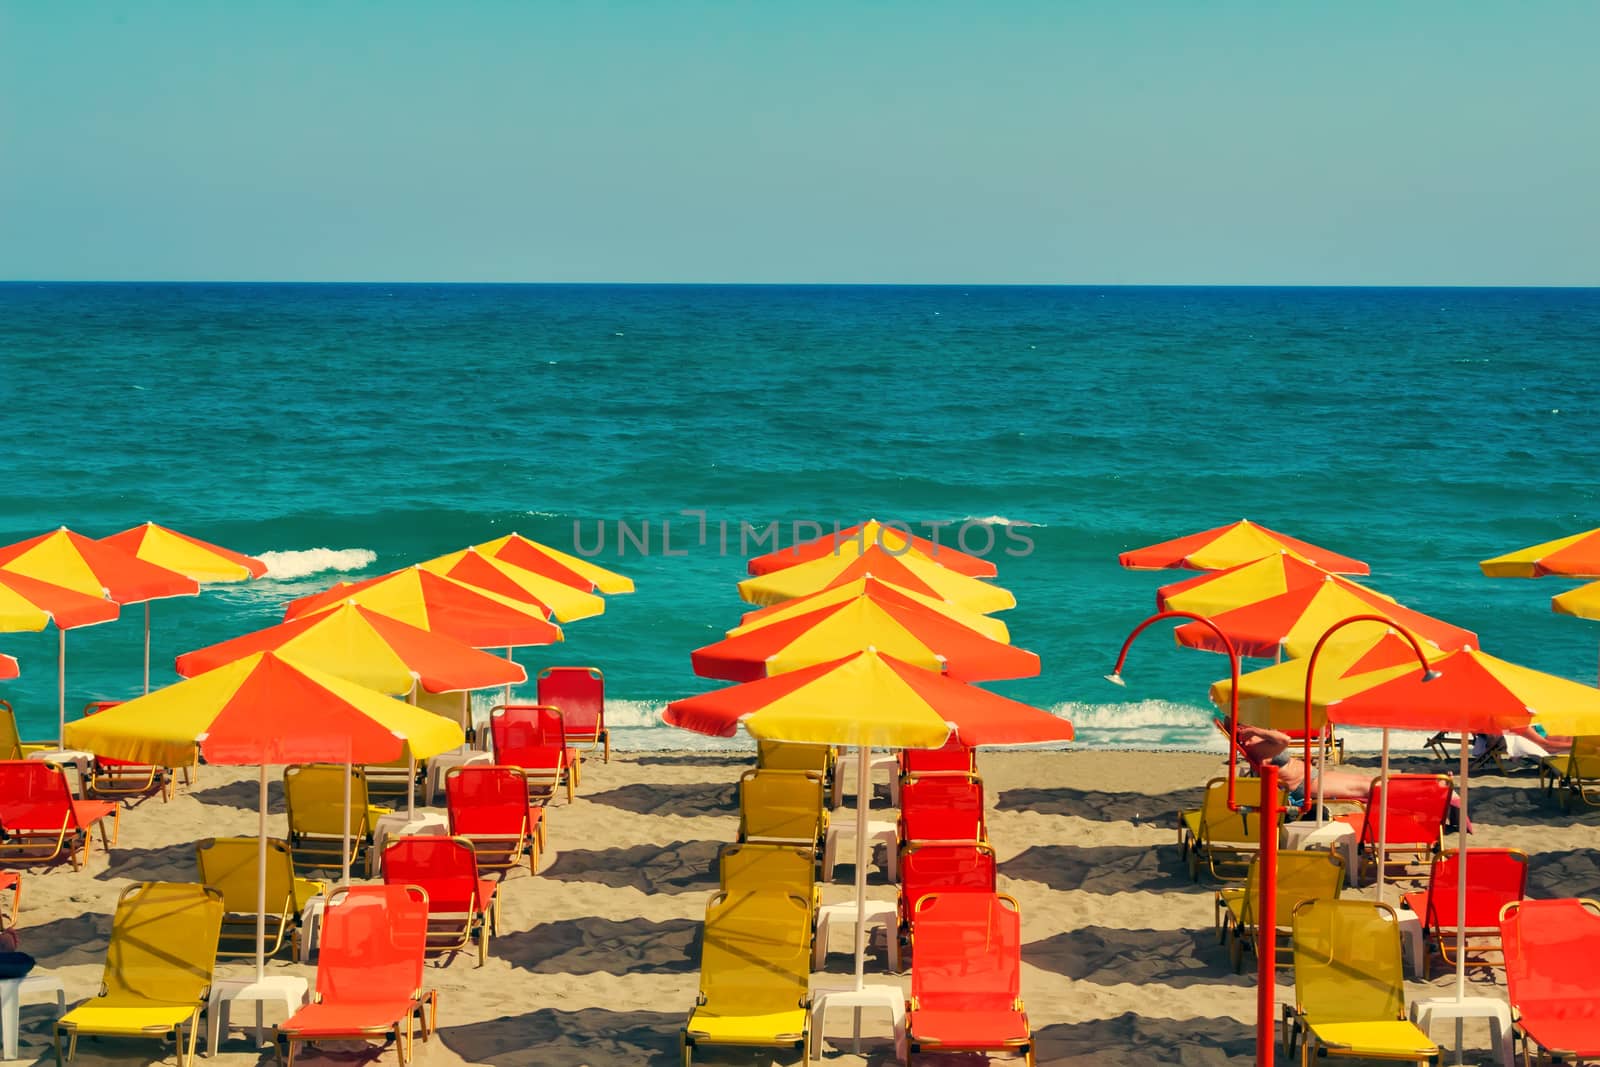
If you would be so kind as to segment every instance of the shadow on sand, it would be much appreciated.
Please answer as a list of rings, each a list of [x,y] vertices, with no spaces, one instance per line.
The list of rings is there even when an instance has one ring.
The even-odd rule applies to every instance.
[[[1107,792],[1055,787],[1014,789],[1000,792],[996,804],[996,811],[1026,811],[1079,817],[1102,822],[1127,822],[1176,828],[1178,811],[1200,807],[1203,788],[1184,789],[1162,794],[1134,792]]]
[[[657,922],[643,919],[611,920],[594,917],[538,924],[530,929],[502,935],[494,939],[493,954],[517,967],[543,974],[591,974],[596,973],[661,974],[695,973],[699,970],[702,923],[696,920],[676,919]]]
[[[631,784],[607,791],[588,795],[587,800],[638,814],[693,817],[737,812],[737,788],[735,782],[715,783]]]
[[[1179,1064],[1189,1067],[1218,1067],[1251,1064],[1254,1059],[1254,1031],[1251,1024],[1225,1018],[1161,1019],[1126,1013],[1116,1018],[1079,1023],[1049,1025],[1035,1030],[1037,1064],[1054,1066],[1116,1064],[1120,1067],[1140,1067]]]
[[[1199,983],[1214,984],[1225,981],[1253,986],[1253,974],[1234,976],[1225,951],[1211,930],[1175,930],[1119,929],[1097,926],[1085,926],[1024,945],[1022,955],[1026,963],[1065,977],[1107,985],[1126,983],[1163,985],[1179,988]]]
[[[612,887],[632,887],[644,892],[674,894],[714,890],[718,885],[716,862],[721,842],[705,840],[675,842],[667,846],[647,845],[595,850],[571,849],[562,850],[551,864],[540,871],[540,877],[564,881],[591,882]]]
[[[636,1065],[678,1062],[678,1035],[688,1012],[619,1011],[592,1008],[569,1012],[547,1009],[465,1025],[441,1027],[434,1037],[464,1062],[509,1067],[523,1067],[530,1064],[585,1064],[591,1067],[632,1067]]]
[[[1197,893],[1211,891],[1206,885],[1191,882],[1178,860],[1175,846],[1110,846],[1036,845],[999,864],[997,872],[1013,879],[1041,882],[1055,890],[1080,890],[1108,895],[1132,891],[1179,891]]]

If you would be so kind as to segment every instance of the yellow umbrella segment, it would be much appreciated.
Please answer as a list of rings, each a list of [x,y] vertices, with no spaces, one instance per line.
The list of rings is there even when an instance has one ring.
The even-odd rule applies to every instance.
[[[610,595],[632,593],[635,585],[630,578],[516,533],[472,546],[479,552],[556,579],[579,589]]]
[[[975,612],[956,604],[895,585],[875,577],[867,576],[827,588],[819,592],[746,613],[738,626],[728,631],[726,636],[733,637],[764,626],[840,603],[864,597],[884,603],[896,603],[927,608],[937,612],[993,640],[1009,644],[1010,638],[1008,627],[1001,620]]]
[[[875,545],[853,558],[829,555],[771,573],[746,579],[737,585],[742,599],[760,605],[773,605],[871,576],[934,599],[946,601],[972,612],[987,614],[1016,607],[1016,599],[1009,590],[949,569],[914,549],[897,555]]]
[[[559,622],[566,623],[601,615],[605,609],[605,600],[599,596],[469,547],[420,563],[421,568],[512,599],[541,606]]]

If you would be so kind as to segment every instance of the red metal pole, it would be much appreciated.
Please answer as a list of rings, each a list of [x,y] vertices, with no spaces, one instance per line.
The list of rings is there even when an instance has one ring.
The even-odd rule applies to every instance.
[[[1275,996],[1277,937],[1276,873],[1278,848],[1277,822],[1278,812],[1278,766],[1268,763],[1261,766],[1261,839],[1258,896],[1260,902],[1256,943],[1259,965],[1257,1004],[1256,1060],[1259,1067],[1270,1067],[1274,1062],[1275,1027]]]

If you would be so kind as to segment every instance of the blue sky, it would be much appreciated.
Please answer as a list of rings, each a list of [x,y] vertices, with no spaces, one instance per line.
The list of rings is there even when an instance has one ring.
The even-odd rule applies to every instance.
[[[0,5],[0,279],[122,279],[1333,284],[1600,284],[1599,3],[1368,3],[890,2],[426,3],[9,3]]]

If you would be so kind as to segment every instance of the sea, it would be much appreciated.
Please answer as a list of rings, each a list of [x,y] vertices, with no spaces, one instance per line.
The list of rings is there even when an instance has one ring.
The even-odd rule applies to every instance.
[[[899,522],[992,558],[1019,606],[1004,615],[1015,642],[1042,656],[1041,675],[992,687],[1073,720],[1080,748],[1217,749],[1205,690],[1228,670],[1220,655],[1178,648],[1161,625],[1138,639],[1118,690],[1104,680],[1126,634],[1153,610],[1155,588],[1185,573],[1123,571],[1119,551],[1245,518],[1370,562],[1371,584],[1412,607],[1476,630],[1490,653],[1593,684],[1600,624],[1551,614],[1548,598],[1573,583],[1483,578],[1477,560],[1600,524],[1600,289],[1486,289],[6,283],[0,292],[0,544],[63,526],[98,537],[150,520],[263,558],[268,577],[151,605],[154,685],[172,684],[176,654],[279,621],[289,599],[515,531],[633,576],[637,592],[609,598],[604,615],[567,626],[564,644],[518,651],[524,665],[587,664],[603,668],[619,748],[736,747],[662,725],[665,702],[722,685],[693,676],[689,651],[720,638],[750,608],[735,592],[750,554],[869,518]],[[141,691],[142,607],[109,624],[71,631],[66,639],[68,708]],[[29,737],[55,734],[57,633],[0,633],[0,650],[21,660],[21,677],[0,684]]]

